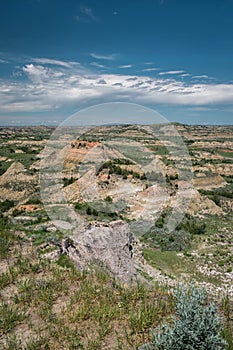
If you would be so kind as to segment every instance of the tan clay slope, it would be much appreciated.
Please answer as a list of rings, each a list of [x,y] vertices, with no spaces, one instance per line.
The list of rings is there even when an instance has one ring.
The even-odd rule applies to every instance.
[[[29,175],[23,165],[19,162],[14,162],[8,169],[0,178],[0,201],[10,200],[19,201],[19,202],[24,200],[38,189],[38,180],[36,175]]]

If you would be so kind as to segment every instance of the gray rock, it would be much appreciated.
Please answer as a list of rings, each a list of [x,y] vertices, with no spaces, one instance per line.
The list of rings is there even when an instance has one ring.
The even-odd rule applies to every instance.
[[[140,243],[132,234],[127,223],[120,221],[115,221],[108,225],[95,222],[78,228],[73,235],[73,236],[62,241],[62,251],[71,258],[78,269],[83,270],[90,264],[96,263],[106,268],[113,275],[117,278],[125,282],[137,279],[137,274],[138,264],[137,257],[133,255],[137,250],[137,255],[140,255],[139,248]]]

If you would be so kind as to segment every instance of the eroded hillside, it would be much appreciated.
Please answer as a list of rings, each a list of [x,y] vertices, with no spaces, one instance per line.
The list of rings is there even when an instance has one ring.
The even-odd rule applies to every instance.
[[[189,126],[179,124],[171,127],[167,125],[145,126],[123,125],[96,127],[82,131],[67,128],[56,133],[53,128],[0,128],[1,137],[0,160],[0,201],[1,219],[0,280],[1,292],[0,345],[7,349],[27,349],[31,348],[68,349],[133,349],[149,338],[149,327],[164,320],[172,309],[172,297],[164,286],[173,286],[181,282],[194,282],[200,286],[205,286],[213,298],[225,297],[222,310],[225,314],[226,326],[226,337],[231,338],[229,311],[233,294],[232,284],[233,244],[232,224],[233,220],[233,127]],[[95,340],[90,335],[90,328],[94,329]],[[225,298],[227,293],[230,299]]]
[[[142,126],[125,125],[96,127],[81,133],[70,129],[62,130],[59,137],[50,138],[54,130],[50,128],[1,128],[1,160],[0,195],[2,215],[8,218],[15,228],[21,230],[37,244],[47,244],[58,252],[52,256],[59,256],[59,247],[54,243],[67,236],[71,223],[76,225],[71,234],[77,235],[83,226],[88,233],[89,226],[98,224],[108,226],[115,222],[125,222],[134,238],[140,242],[140,254],[135,254],[135,267],[142,274],[146,273],[165,278],[195,279],[207,285],[209,289],[233,293],[231,284],[232,276],[232,228],[233,148],[232,127],[170,125]],[[41,197],[39,174],[49,173],[48,187],[43,189],[49,199],[45,207]],[[106,264],[100,253],[95,255],[94,260]],[[111,234],[106,239],[105,246],[111,246]],[[43,150],[46,144],[50,147],[49,156]],[[151,273],[144,267],[151,264]],[[45,165],[41,165],[41,160],[46,159]],[[177,219],[177,225],[172,224]]]

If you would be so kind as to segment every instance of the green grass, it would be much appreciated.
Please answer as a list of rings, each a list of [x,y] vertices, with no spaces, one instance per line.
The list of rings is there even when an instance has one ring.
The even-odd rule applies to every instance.
[[[94,268],[87,272],[77,272],[68,256],[61,256],[57,264],[51,263],[36,256],[35,250],[26,258],[20,257],[6,273],[11,277],[6,285],[1,284],[0,311],[0,329],[2,336],[0,340],[0,346],[5,349],[20,349],[21,344],[26,341],[26,349],[43,349],[44,344],[47,344],[46,349],[56,349],[62,347],[66,349],[120,349],[120,343],[123,349],[134,349],[149,338],[149,332],[151,327],[168,318],[173,308],[173,298],[166,289],[158,286],[144,287],[140,284],[132,286],[124,286],[114,280],[105,272],[99,268]],[[29,339],[24,340],[24,334],[14,335],[19,325],[29,329]],[[4,292],[5,288],[8,288],[7,300]],[[11,294],[9,294],[10,288],[14,286]],[[36,327],[34,323],[35,318],[38,322]],[[7,344],[3,347],[3,340]]]
[[[233,152],[231,151],[222,151],[218,150],[217,152],[219,152],[217,153],[224,157],[229,158],[233,158]]]
[[[233,183],[233,175],[227,175],[229,176],[224,175],[220,175],[224,178],[225,181],[229,183]]]
[[[10,232],[5,222],[2,223],[8,245],[3,254],[1,262],[6,265],[6,269],[0,275],[0,349],[49,349],[54,350],[62,347],[66,349],[84,349],[88,350],[97,349],[134,349],[142,343],[150,339],[150,328],[168,318],[173,308],[173,299],[168,290],[155,284],[147,287],[139,283],[131,286],[122,285],[100,268],[93,266],[89,271],[79,272],[68,256],[62,254],[56,263],[46,260],[28,240],[26,236],[20,239],[14,239],[18,236]],[[18,333],[19,327],[28,330],[26,339],[24,333]]]
[[[150,249],[144,249],[143,254],[148,263],[160,270],[166,275],[170,276],[171,277],[177,277],[181,276],[182,273],[193,273],[195,270],[195,266],[191,261],[186,259],[183,257],[177,256],[177,252],[171,251],[164,251],[162,252],[158,250]]]
[[[1,161],[0,164],[0,176],[5,173],[12,163],[13,162],[9,162]]]
[[[20,237],[12,231],[7,223],[7,220],[4,218],[0,217],[0,260],[6,258],[8,255],[11,247],[14,243],[15,242],[20,241]]]
[[[4,156],[9,158],[13,161],[11,162],[15,162],[17,161],[21,163],[27,168],[29,168],[31,164],[37,160],[37,155],[34,153],[14,153],[14,148],[9,148],[5,147],[1,150],[0,155],[0,156]],[[5,164],[1,167],[3,169],[8,166],[4,165],[7,163],[3,163]],[[13,149],[12,150],[12,151],[9,150]]]
[[[153,145],[150,145],[149,147],[153,152],[153,153],[161,155],[168,155],[169,153],[169,149],[167,147],[163,146],[155,145],[157,146]]]
[[[25,319],[26,315],[22,308],[16,305],[12,304],[8,304],[4,302],[3,301],[0,305],[0,333],[7,333],[13,329],[14,329],[17,324],[21,322]]]

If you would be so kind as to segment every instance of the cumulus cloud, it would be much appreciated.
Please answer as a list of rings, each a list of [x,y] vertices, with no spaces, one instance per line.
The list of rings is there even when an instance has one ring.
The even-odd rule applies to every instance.
[[[0,113],[23,112],[58,111],[60,109],[72,106],[77,106],[84,101],[92,101],[96,99],[103,102],[121,100],[152,105],[161,104],[182,106],[205,107],[211,107],[215,105],[233,105],[233,84],[193,83],[189,83],[179,80],[179,76],[166,77],[161,75],[153,78],[141,75],[95,73],[91,70],[87,71],[80,65],[76,66],[71,69],[66,69],[61,65],[47,67],[40,64],[36,65],[32,63],[23,66],[21,70],[24,76],[23,79],[17,78],[14,80],[0,80],[0,96],[1,102],[0,109]]]

